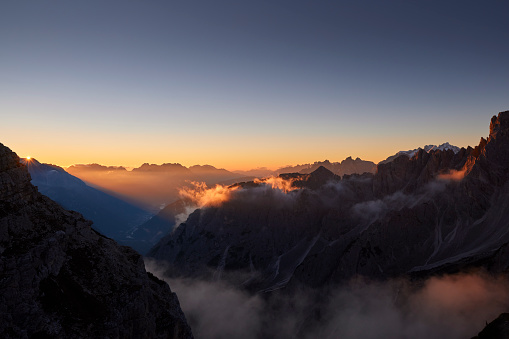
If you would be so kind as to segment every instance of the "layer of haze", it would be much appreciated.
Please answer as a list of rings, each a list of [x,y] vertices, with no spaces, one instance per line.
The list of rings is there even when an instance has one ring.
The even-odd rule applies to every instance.
[[[485,119],[508,108],[509,78],[509,27],[507,2],[379,1],[349,1],[320,3],[304,1],[149,1],[109,1],[3,1],[0,5],[0,87],[1,141],[22,156],[31,155],[43,162],[63,165],[95,162],[110,165],[138,166],[142,163],[179,162],[187,166],[206,163],[229,169],[246,169],[261,166],[275,167],[327,159],[338,161],[350,155],[377,162],[397,151],[448,141],[459,146],[476,145],[480,136],[486,135]]]
[[[294,289],[292,293],[249,294],[241,288],[220,280],[208,280],[184,278],[168,278],[164,273],[166,266],[160,262],[145,258],[146,269],[167,282],[178,296],[182,308],[195,336],[202,338],[343,338],[347,339],[394,338],[471,338],[482,330],[486,323],[492,321],[508,307],[509,286],[506,279],[481,273],[466,273],[433,277],[421,282],[413,282],[403,279],[380,282],[370,282],[359,278],[342,285],[316,290],[304,287]]]

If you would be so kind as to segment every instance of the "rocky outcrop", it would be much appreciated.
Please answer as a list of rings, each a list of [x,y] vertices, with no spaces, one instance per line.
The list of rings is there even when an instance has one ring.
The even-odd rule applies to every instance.
[[[440,174],[445,174],[451,171],[460,171],[464,166],[471,151],[463,148],[456,154],[452,150],[442,151],[433,151],[427,152],[422,149],[418,150],[415,155],[411,158],[405,155],[401,155],[390,162],[378,164],[374,184],[374,191],[377,196],[382,196],[402,190],[408,192],[412,192],[434,179]]]
[[[438,150],[439,151],[452,151],[453,153],[457,153],[461,150],[459,147],[451,145],[447,142],[438,146],[434,145],[427,145],[422,148],[420,147],[412,150],[404,151],[400,151],[384,160],[378,163],[380,164],[384,164],[392,161],[400,156],[404,155],[411,158],[417,153],[421,151],[428,153],[432,151],[434,152]]]
[[[120,246],[90,228],[91,223],[75,212],[67,211],[48,198],[40,194],[30,182],[31,178],[25,166],[20,163],[20,159],[6,147],[0,144],[0,337],[5,338],[157,338],[191,338],[192,334],[179,305],[177,297],[166,284],[145,271],[142,258],[131,248]]]
[[[504,339],[509,338],[509,313],[502,313],[499,317],[490,323],[486,325],[486,327],[476,336],[471,339]]]

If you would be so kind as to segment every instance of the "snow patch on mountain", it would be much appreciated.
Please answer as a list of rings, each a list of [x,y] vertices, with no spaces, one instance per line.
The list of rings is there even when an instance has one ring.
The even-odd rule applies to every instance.
[[[385,163],[389,162],[393,160],[401,155],[405,155],[411,158],[418,152],[422,149],[426,152],[428,153],[432,151],[438,151],[436,150],[445,151],[450,150],[454,152],[455,154],[459,152],[461,148],[450,144],[449,142],[446,142],[438,146],[436,145],[427,145],[422,148],[420,147],[412,150],[404,151],[400,151],[393,155],[389,157],[385,160],[380,162],[381,163]]]

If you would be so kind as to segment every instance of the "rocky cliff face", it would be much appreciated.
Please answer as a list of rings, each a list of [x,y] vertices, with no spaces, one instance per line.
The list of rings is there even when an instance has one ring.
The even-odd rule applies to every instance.
[[[178,274],[214,274],[231,270],[243,271],[252,277],[242,283],[263,290],[278,288],[293,280],[314,286],[341,281],[358,274],[376,278],[384,278],[405,274],[424,274],[466,265],[483,265],[494,270],[507,270],[509,255],[505,249],[509,243],[509,110],[492,119],[489,138],[480,142],[479,146],[458,151],[446,150],[419,151],[413,157],[401,156],[388,163],[380,164],[376,174],[346,176],[341,180],[318,180],[313,186],[301,184],[311,181],[301,179],[302,174],[288,175],[282,179],[298,179],[293,184],[300,188],[284,194],[280,191],[246,185],[232,193],[230,200],[218,207],[210,207],[195,211],[184,224],[162,240],[150,253],[153,257],[170,261]],[[332,173],[326,175],[321,168],[316,177],[334,179]]]
[[[190,338],[192,335],[176,296],[166,284],[145,271],[142,258],[130,248],[121,246],[91,229],[90,223],[77,213],[67,211],[40,193],[31,185],[29,173],[16,154],[0,143],[0,337],[5,338],[51,337],[51,338]]]

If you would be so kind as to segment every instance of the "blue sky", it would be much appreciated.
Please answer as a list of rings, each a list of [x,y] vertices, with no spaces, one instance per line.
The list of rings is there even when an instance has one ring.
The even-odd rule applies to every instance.
[[[93,162],[115,165],[137,166],[142,163],[180,162],[186,165],[207,163],[231,169],[264,166],[274,167],[326,159],[337,161],[351,155],[377,162],[399,150],[448,141],[459,146],[475,145],[481,136],[487,136],[490,116],[509,107],[509,3],[502,1],[348,1],[324,2],[298,1],[108,1],[3,1],[0,5],[0,109],[0,141],[22,156],[31,155],[42,161],[64,165]]]

